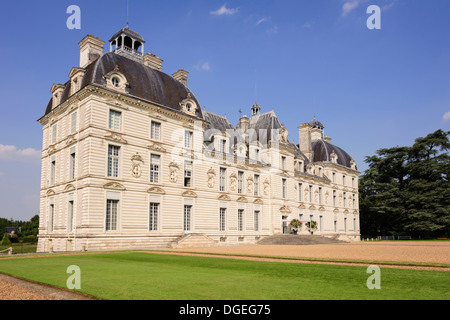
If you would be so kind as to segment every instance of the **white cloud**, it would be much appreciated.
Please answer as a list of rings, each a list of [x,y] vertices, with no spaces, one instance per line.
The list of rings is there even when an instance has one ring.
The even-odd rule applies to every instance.
[[[260,25],[260,24],[268,21],[269,19],[265,17],[260,19],[256,22],[256,26]]]
[[[210,71],[211,69],[210,64],[209,66],[209,62],[200,61],[194,66],[194,70],[195,69],[199,71]]]
[[[210,14],[215,15],[232,15],[238,12],[238,8],[236,8],[230,9],[226,7],[226,4],[225,4],[217,10],[215,11],[211,11]]]
[[[450,111],[446,112],[443,116],[443,120],[445,121],[450,120]]]
[[[350,0],[345,2],[342,8],[342,14],[343,16],[347,16],[348,14],[359,6],[360,0]]]
[[[307,23],[303,24],[302,28],[310,29],[312,27],[312,23],[306,22]]]
[[[4,145],[0,144],[0,160],[24,161],[35,161],[40,159],[41,155],[41,151],[32,148],[20,149],[19,149],[15,146]]]

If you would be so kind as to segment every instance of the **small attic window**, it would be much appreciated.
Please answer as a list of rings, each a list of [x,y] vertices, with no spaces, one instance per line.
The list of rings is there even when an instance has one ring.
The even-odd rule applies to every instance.
[[[186,106],[186,110],[189,112],[191,112],[192,106],[190,103],[187,103]]]
[[[120,79],[117,77],[112,77],[111,82],[113,85],[113,86],[118,87],[119,87],[120,83]]]

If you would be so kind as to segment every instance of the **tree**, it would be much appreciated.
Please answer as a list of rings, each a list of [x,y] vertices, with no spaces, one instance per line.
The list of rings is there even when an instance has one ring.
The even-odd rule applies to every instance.
[[[448,176],[450,169],[450,158],[447,152],[450,148],[449,133],[439,130],[422,138],[416,139],[414,145],[410,147],[398,147],[377,150],[377,155],[365,158],[369,167],[361,177],[360,184],[361,233],[371,237],[381,234],[395,234],[404,233],[417,237],[425,237],[446,236],[450,235],[450,192]]]
[[[4,233],[3,237],[0,243],[0,245],[10,245],[11,243],[9,239],[9,235],[6,233]]]

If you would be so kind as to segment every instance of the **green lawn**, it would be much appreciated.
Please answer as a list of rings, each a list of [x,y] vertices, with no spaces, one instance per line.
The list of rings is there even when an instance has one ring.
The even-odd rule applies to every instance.
[[[125,300],[129,299],[140,300],[299,300],[304,299],[321,300],[350,299],[365,300],[391,299],[400,300],[446,300],[450,299],[450,272],[395,269],[381,267],[381,290],[369,290],[365,284],[370,274],[366,274],[367,267],[293,263],[244,261],[220,258],[189,257],[133,252],[118,252],[114,253],[75,255],[21,259],[0,260],[0,272],[56,286],[65,287],[68,276],[66,272],[68,265],[78,265],[81,270],[81,292],[103,299]]]

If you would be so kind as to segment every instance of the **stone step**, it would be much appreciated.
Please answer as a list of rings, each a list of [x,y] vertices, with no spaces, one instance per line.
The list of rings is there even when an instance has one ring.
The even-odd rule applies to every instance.
[[[181,237],[172,243],[171,246],[173,248],[182,248],[203,247],[207,247],[216,246],[216,242],[212,239],[203,234],[188,234]]]
[[[339,240],[322,236],[314,235],[300,235],[284,234],[282,235],[275,235],[267,237],[261,240],[256,244],[261,245],[304,245],[323,244],[344,243],[348,243],[345,241]]]

